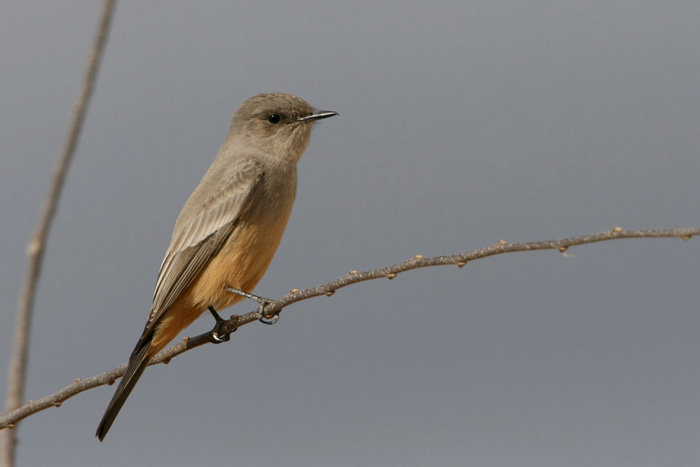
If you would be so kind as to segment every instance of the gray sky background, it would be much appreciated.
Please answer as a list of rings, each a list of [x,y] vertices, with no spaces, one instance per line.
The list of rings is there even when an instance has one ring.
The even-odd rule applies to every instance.
[[[700,1],[492,1],[427,2],[385,1],[192,2],[188,1],[120,1],[93,101],[50,240],[36,304],[27,398],[40,398],[74,381],[112,368],[126,361],[145,323],[158,269],[178,212],[223,143],[230,117],[244,99],[259,92],[282,91],[298,94],[316,107],[339,111],[340,117],[320,122],[302,161],[297,201],[284,240],[257,293],[273,298],[344,275],[349,270],[385,266],[414,256],[457,253],[496,243],[552,239],[612,229],[697,227],[700,190]],[[454,267],[421,270],[349,288],[287,308],[276,326],[246,325],[226,345],[206,346],[146,372],[102,445],[92,437],[114,387],[93,389],[21,423],[18,465],[129,465],[452,466],[695,466],[700,455],[700,353],[698,299],[699,242],[678,240],[625,240],[571,249],[571,258],[552,251],[512,254]],[[0,385],[4,394],[18,292],[26,267],[25,252],[63,139],[97,21],[99,1],[36,2],[11,0],[0,3],[0,236],[0,292],[6,308],[0,315]],[[209,317],[197,321],[185,334],[194,335],[212,327]],[[249,302],[226,313],[253,310]]]

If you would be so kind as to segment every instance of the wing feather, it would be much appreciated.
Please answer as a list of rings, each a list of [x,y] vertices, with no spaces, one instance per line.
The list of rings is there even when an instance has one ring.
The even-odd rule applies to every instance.
[[[157,281],[147,328],[154,324],[185,290],[218,252],[234,229],[239,220],[250,208],[254,194],[259,187],[263,176],[263,170],[255,161],[248,159],[240,159],[219,173],[215,173],[218,167],[214,164],[187,201],[176,223],[171,241],[161,266]],[[216,193],[210,193],[208,187],[209,182],[213,186],[225,186]]]

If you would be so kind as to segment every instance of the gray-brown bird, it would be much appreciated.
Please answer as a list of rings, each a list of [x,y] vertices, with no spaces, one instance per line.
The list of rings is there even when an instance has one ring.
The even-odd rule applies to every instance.
[[[272,93],[258,95],[245,100],[232,119],[230,130],[216,158],[185,204],[176,221],[171,241],[159,272],[150,313],[144,330],[130,357],[128,366],[96,431],[96,437],[103,440],[121,408],[151,359],[207,309],[220,310],[241,301],[244,296],[225,290],[231,288],[250,293],[266,271],[280,242],[292,209],[297,185],[297,163],[308,145],[313,122],[339,114],[332,111],[317,111],[301,98],[289,94]]]

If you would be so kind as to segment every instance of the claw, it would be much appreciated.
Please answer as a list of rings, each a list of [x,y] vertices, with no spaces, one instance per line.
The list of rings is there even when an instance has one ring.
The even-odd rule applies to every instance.
[[[268,325],[272,325],[276,324],[279,320],[279,313],[274,313],[271,317],[267,317],[265,314],[264,309],[265,305],[270,302],[266,302],[268,303],[262,304],[260,305],[259,312],[261,314],[261,318],[258,320],[262,323]]]
[[[271,300],[231,287],[226,287],[226,291],[234,293],[255,301],[260,305],[258,311],[262,317],[258,320],[263,324],[272,325],[277,323],[279,319],[279,313],[275,313],[270,317],[266,317],[264,309],[267,304],[271,303]]]
[[[209,306],[208,309],[216,321],[216,323],[210,334],[210,342],[217,344],[220,343],[229,341],[231,332],[235,332],[238,328],[235,328],[231,331],[227,332],[222,330],[224,327],[226,322],[218,313],[213,307],[214,306]]]
[[[210,339],[209,339],[211,343],[218,344],[224,342],[226,342],[230,340],[230,334],[221,334],[215,329],[214,328],[211,332]]]

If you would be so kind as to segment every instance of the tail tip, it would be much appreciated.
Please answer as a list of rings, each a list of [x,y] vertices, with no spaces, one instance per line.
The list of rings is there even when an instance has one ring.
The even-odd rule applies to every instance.
[[[103,420],[98,427],[95,433],[95,437],[101,442],[103,441],[106,435],[109,430],[109,426],[106,426],[105,422]]]

